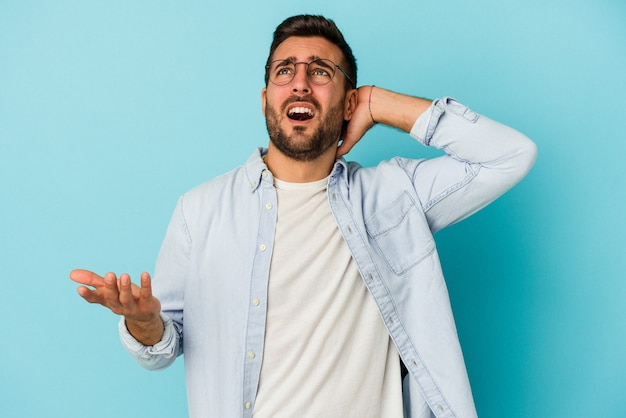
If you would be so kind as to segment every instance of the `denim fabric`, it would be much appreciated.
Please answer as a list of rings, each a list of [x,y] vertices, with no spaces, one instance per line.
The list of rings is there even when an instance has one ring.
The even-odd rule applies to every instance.
[[[410,135],[423,144],[443,149],[446,155],[437,158],[416,160],[396,158],[368,169],[340,158],[335,164],[328,182],[328,198],[338,226],[358,266],[361,275],[409,372],[404,383],[405,414],[409,417],[475,417],[476,413],[434,240],[433,233],[476,212],[517,183],[530,169],[536,156],[536,146],[521,133],[478,114],[450,98],[437,100],[414,124]],[[155,346],[145,347],[133,339],[120,321],[120,334],[125,347],[141,365],[149,369],[163,369],[184,353],[190,416],[195,417],[252,417],[263,356],[268,280],[273,245],[277,203],[272,174],[261,160],[265,150],[260,148],[240,167],[193,189],[181,197],[172,217],[158,259],[153,282],[154,292],[161,301],[167,328],[163,340]]]

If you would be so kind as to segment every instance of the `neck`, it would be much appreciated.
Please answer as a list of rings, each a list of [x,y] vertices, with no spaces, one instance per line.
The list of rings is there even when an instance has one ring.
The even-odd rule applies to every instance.
[[[329,175],[334,165],[336,158],[336,148],[332,147],[326,152],[316,159],[309,161],[301,161],[292,159],[286,156],[276,149],[270,141],[267,154],[264,159],[268,168],[272,173],[274,177],[287,182],[300,183],[311,182],[325,178]]]

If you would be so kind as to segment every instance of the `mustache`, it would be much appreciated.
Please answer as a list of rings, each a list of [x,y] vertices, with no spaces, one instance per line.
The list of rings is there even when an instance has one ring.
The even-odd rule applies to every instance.
[[[321,106],[319,102],[313,97],[309,95],[304,95],[302,96],[293,96],[283,102],[282,109],[282,111],[285,111],[287,107],[291,104],[295,102],[306,102],[312,104],[318,112],[321,108]]]

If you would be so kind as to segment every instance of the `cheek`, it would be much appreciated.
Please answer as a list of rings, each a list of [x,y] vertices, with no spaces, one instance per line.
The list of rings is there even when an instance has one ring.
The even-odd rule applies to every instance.
[[[272,85],[265,90],[264,98],[267,105],[275,105],[282,102],[288,98],[290,93],[289,90],[282,87]]]
[[[264,105],[264,114],[266,118],[271,117],[275,119],[279,118],[279,113],[277,107],[273,106],[271,101],[267,99]]]
[[[265,114],[267,115],[268,110],[273,110],[277,115],[279,112],[279,108],[278,104],[281,103],[279,99],[276,96],[266,95],[263,104],[264,115]]]

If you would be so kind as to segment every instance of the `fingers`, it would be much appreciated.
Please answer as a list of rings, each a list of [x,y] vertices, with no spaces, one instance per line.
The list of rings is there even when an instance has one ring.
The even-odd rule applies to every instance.
[[[101,303],[105,306],[109,308],[114,312],[117,313],[121,305],[120,298],[120,291],[118,285],[118,280],[114,273],[105,273],[104,280],[104,286],[95,291],[99,291],[104,303]]]
[[[349,147],[343,143],[337,148],[336,157],[337,158],[339,158],[347,154],[349,151],[351,147]]]
[[[370,111],[369,94],[371,91],[371,86],[368,86],[359,88],[358,93],[359,91],[357,105],[352,114],[346,127],[341,145],[337,149],[336,156],[338,158],[346,154],[358,143],[368,130],[372,128],[375,124],[372,118]]]
[[[134,305],[134,300],[131,280],[129,274],[121,274],[119,281],[119,290],[118,299],[119,303],[126,308],[132,309]]]
[[[336,158],[339,158],[347,154],[358,141],[361,138],[354,138],[354,131],[353,126],[354,122],[350,121],[343,137],[341,143],[337,149],[336,154]]]
[[[70,278],[74,281],[83,285],[77,288],[78,294],[89,303],[96,303],[108,308],[113,312],[120,315],[130,316],[145,315],[145,313],[160,310],[160,303],[153,297],[150,276],[147,272],[142,273],[140,281],[141,287],[133,284],[129,275],[124,273],[118,279],[114,273],[109,272],[102,277],[90,271],[84,270],[75,270],[70,273]]]
[[[107,307],[115,312],[120,306],[119,296],[120,292],[118,286],[118,281],[115,274],[110,272],[105,274],[103,278],[96,273],[86,270],[73,270],[70,274],[70,279],[83,285],[77,288],[78,294],[89,303],[95,303]]]
[[[89,303],[96,303],[96,296],[94,291],[84,286],[81,286],[77,288],[77,290],[78,294]]]
[[[78,269],[70,272],[70,279],[74,281],[82,284],[87,286],[98,287],[104,284],[103,278],[95,273],[87,270]]]
[[[141,273],[141,287],[139,291],[139,296],[142,302],[147,302],[151,301],[153,296],[152,293],[151,280],[150,275],[146,272]]]
[[[146,272],[142,272],[140,280],[140,288],[131,282],[130,277],[126,274],[121,274],[119,282],[119,301],[122,306],[131,311],[138,305],[144,305],[152,302],[153,298],[150,275]]]
[[[352,148],[353,148],[357,141],[351,140],[347,138],[346,138],[337,149],[336,158],[342,157],[343,156],[349,153]]]
[[[79,286],[77,289],[78,294],[88,302],[101,304],[107,306],[108,302],[112,297],[110,294],[110,288],[117,285],[115,277],[112,273],[107,273],[104,278],[99,276],[94,273],[86,271],[73,271],[70,275],[71,279],[85,285],[86,286]],[[112,274],[112,278],[108,276]],[[116,288],[114,292],[118,292]]]
[[[370,119],[368,114],[355,112],[355,114],[348,124],[342,143],[337,149],[336,157],[338,158],[348,153],[361,139],[370,128],[374,126]]]

